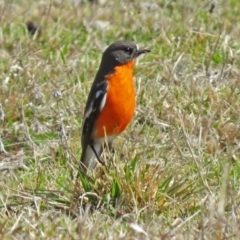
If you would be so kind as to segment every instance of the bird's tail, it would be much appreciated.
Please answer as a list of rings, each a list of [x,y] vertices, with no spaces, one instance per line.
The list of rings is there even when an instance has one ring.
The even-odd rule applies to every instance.
[[[84,149],[83,147],[83,149],[80,161],[80,168],[86,171],[95,169],[99,159],[101,155],[103,150],[102,143],[98,142],[100,143],[94,143],[92,147],[89,145]]]

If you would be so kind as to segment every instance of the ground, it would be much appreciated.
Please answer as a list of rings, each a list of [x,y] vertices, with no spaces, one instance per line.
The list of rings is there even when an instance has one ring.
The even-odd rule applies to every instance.
[[[238,0],[220,1],[120,1],[113,0],[85,1],[32,1],[28,0],[8,1],[2,0],[0,6],[0,151],[0,239],[169,239],[237,239],[240,234],[240,151],[239,90],[240,82],[239,63],[240,16]],[[133,121],[124,133],[115,142],[115,152],[106,154],[107,168],[100,167],[95,171],[77,178],[79,159],[81,154],[80,135],[83,113],[88,93],[101,59],[101,54],[108,45],[119,39],[133,40],[141,47],[151,49],[151,53],[143,56],[138,60],[134,70],[137,99],[137,107]]]

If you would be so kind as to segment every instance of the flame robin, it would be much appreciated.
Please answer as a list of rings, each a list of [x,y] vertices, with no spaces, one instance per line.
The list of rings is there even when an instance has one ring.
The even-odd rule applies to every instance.
[[[81,141],[82,147],[81,164],[81,168],[85,170],[89,169],[91,170],[95,168],[98,162],[103,163],[100,159],[104,146],[106,141],[110,147],[116,136],[123,132],[133,118],[135,107],[135,90],[133,78],[133,70],[135,59],[142,54],[149,52],[151,50],[143,49],[139,49],[136,43],[129,41],[118,41],[113,43],[104,51],[99,69],[97,73],[89,94],[84,114],[84,119],[82,129],[82,136]]]

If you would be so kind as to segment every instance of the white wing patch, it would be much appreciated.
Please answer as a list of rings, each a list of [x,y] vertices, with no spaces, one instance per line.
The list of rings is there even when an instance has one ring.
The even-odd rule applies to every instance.
[[[102,99],[100,106],[100,112],[102,110],[106,103],[107,94],[105,93]]]
[[[96,93],[94,101],[93,100],[92,102],[88,109],[87,110],[85,115],[84,120],[89,117],[92,112],[97,110],[95,109],[93,109],[94,103],[95,100],[96,102],[100,96],[102,98],[99,106],[99,111],[101,111],[104,107],[106,103],[106,100],[107,96],[106,92],[102,90],[98,90]]]
[[[96,92],[95,99],[96,99],[103,93],[105,93],[101,90],[99,90]]]
[[[86,112],[84,119],[84,120],[89,117],[92,111],[92,104],[93,106],[92,102],[91,104]]]

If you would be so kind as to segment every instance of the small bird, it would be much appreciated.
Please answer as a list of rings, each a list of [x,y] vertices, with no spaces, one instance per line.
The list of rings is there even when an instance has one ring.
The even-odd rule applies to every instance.
[[[82,127],[82,135],[81,139],[82,151],[80,167],[85,171],[94,169],[98,162],[105,164],[100,159],[106,142],[111,147],[114,139],[121,133],[124,131],[133,118],[136,103],[135,98],[135,88],[133,78],[133,69],[136,57],[151,51],[147,49],[139,49],[138,45],[134,42],[121,40],[113,43],[104,51],[102,58],[101,63],[92,86],[88,97],[84,114],[84,119]]]

